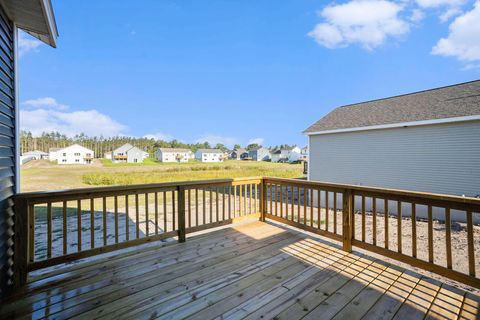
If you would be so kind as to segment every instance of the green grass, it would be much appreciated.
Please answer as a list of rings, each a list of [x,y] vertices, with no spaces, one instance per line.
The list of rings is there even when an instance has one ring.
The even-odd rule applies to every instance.
[[[146,166],[157,165],[162,164],[162,163],[153,158],[146,158],[143,163],[113,163],[112,160],[102,158],[100,160],[104,167],[121,167],[140,166]]]

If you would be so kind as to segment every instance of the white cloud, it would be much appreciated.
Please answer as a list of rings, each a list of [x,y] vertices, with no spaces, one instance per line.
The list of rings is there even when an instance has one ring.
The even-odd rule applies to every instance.
[[[263,145],[265,141],[265,139],[263,138],[253,138],[248,141],[248,144],[254,144]]]
[[[18,37],[18,52],[20,56],[22,56],[27,53],[31,51],[37,51],[38,47],[44,44],[40,41],[30,36],[24,32],[20,30]]]
[[[83,133],[89,136],[98,136],[102,135],[106,137],[120,135],[128,128],[124,125],[114,120],[108,116],[96,110],[66,111],[68,106],[60,104],[54,98],[49,97],[25,101],[23,104],[34,108],[20,111],[20,126],[21,130],[31,131],[34,136],[40,135],[44,132],[48,132],[57,131],[71,137],[77,134]]]
[[[435,55],[448,56],[456,57],[458,60],[466,62],[471,62],[480,60],[480,1],[476,1],[472,10],[456,18],[449,26],[449,33],[447,37],[440,39],[432,49],[431,53]]]
[[[321,11],[320,15],[325,21],[317,25],[308,35],[321,45],[331,49],[342,47],[357,43],[370,50],[384,43],[387,38],[400,36],[409,32],[409,23],[398,15],[405,8],[401,5],[387,0],[353,0],[344,4],[331,4]]]
[[[195,140],[195,143],[202,143],[207,142],[211,145],[214,146],[218,143],[224,144],[226,146],[231,148],[232,147],[239,142],[236,138],[223,136],[219,135],[207,134],[202,136]]]
[[[462,13],[461,7],[466,3],[466,0],[416,0],[417,4],[422,8],[426,9],[439,8],[447,8],[439,16],[441,22],[445,22],[454,17]]]
[[[152,133],[144,135],[144,138],[158,140],[169,141],[174,140],[174,137],[172,135],[164,133],[158,132],[154,133]]]
[[[24,105],[37,108],[42,107],[47,108],[51,108],[60,110],[64,110],[68,109],[68,106],[63,104],[58,103],[56,99],[51,97],[43,97],[45,98],[40,98],[28,100],[22,103]]]
[[[421,10],[417,8],[413,10],[411,15],[409,19],[411,21],[415,23],[419,22],[424,19],[425,15],[425,13]]]

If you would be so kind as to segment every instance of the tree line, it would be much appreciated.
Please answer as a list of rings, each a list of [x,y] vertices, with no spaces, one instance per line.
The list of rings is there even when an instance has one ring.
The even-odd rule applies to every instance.
[[[147,152],[151,155],[159,148],[187,148],[194,152],[199,149],[206,148],[216,148],[224,151],[229,149],[225,145],[221,144],[212,145],[208,142],[190,144],[181,142],[175,139],[170,141],[158,140],[153,139],[122,136],[110,137],[97,136],[91,137],[82,133],[71,137],[59,132],[42,133],[40,136],[34,136],[30,131],[20,131],[20,148],[21,154],[31,151],[38,150],[48,153],[50,148],[63,148],[76,143],[95,151],[96,157],[103,157],[106,152],[109,152],[127,143],[137,147]],[[262,146],[257,144],[251,144],[245,147],[249,150]],[[280,148],[292,148],[288,145],[281,145]],[[240,148],[240,145],[235,145],[234,148]]]

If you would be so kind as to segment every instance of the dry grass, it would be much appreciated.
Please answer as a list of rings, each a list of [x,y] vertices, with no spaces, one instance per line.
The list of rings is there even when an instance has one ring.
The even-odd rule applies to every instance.
[[[67,189],[97,186],[153,183],[178,181],[259,176],[268,176],[288,178],[302,177],[303,166],[299,165],[263,162],[227,161],[223,163],[201,163],[197,162],[178,164],[155,163],[151,165],[130,165],[114,164],[105,165],[98,161],[91,165],[56,165],[44,160],[30,162],[21,168],[21,192]]]

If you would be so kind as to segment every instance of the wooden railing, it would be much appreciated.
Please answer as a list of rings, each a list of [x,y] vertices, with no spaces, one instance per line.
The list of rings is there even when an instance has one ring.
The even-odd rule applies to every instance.
[[[15,202],[15,280],[17,284],[25,283],[27,273],[34,270],[148,242],[176,237],[181,242],[185,241],[186,234],[231,223],[247,217],[260,217],[261,178],[244,178],[187,182],[93,188],[62,191],[25,193],[17,195]]]
[[[474,219],[477,226],[480,219],[480,199],[409,191],[384,189],[350,185],[334,184],[288,179],[266,178],[263,181],[265,193],[265,217],[334,239],[342,242],[344,250],[349,251],[356,247],[366,250],[439,274],[475,287],[480,288],[480,233],[474,225]]]
[[[53,192],[24,193],[17,195],[15,202],[15,285],[24,284],[29,271],[152,241],[176,238],[181,242],[185,241],[186,234],[224,225],[246,218],[272,219],[341,242],[344,250],[349,252],[356,247],[428,270],[475,287],[480,288],[480,232],[476,225],[480,220],[480,199],[408,191],[306,181],[297,179],[261,178],[244,178],[141,185],[91,188]]]

